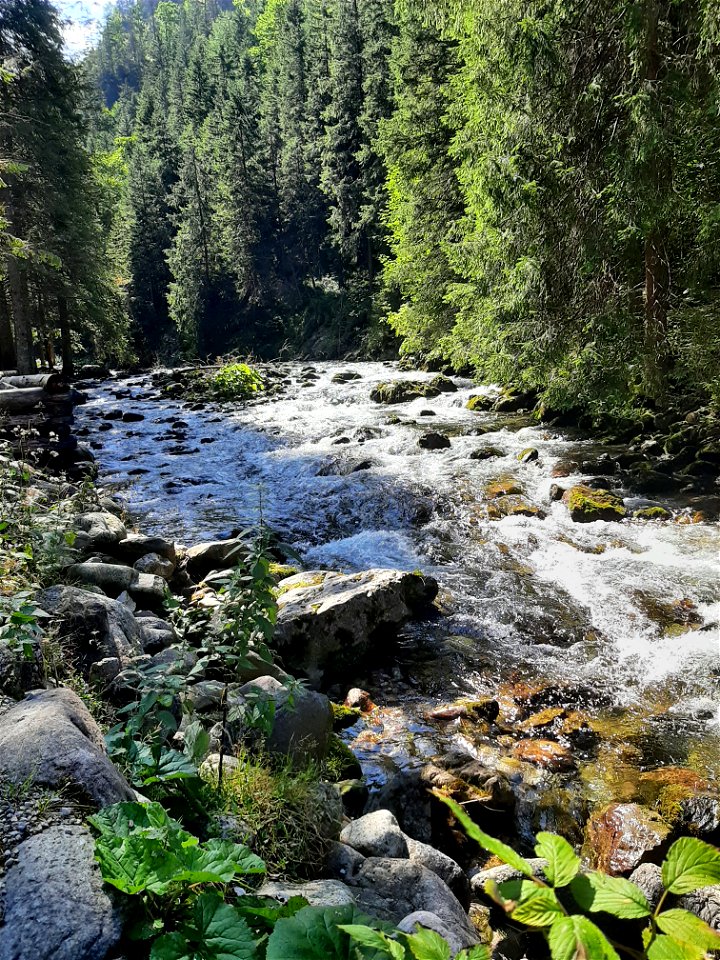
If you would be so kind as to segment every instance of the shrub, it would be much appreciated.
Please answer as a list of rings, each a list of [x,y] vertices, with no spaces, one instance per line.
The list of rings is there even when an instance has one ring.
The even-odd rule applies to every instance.
[[[258,392],[264,390],[264,382],[259,374],[248,365],[244,363],[233,363],[225,366],[215,374],[211,381],[212,392],[221,399],[232,400],[248,399]]]

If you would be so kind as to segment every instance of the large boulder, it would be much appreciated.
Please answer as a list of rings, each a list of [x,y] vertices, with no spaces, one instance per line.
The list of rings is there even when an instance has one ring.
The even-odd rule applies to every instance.
[[[76,662],[87,672],[94,662],[108,658],[118,659],[121,667],[125,667],[131,659],[143,652],[143,640],[140,628],[129,609],[125,605],[103,595],[78,588],[58,585],[48,588],[39,594],[37,600],[39,606],[57,621],[59,638],[71,644]]]
[[[319,574],[299,574],[280,583],[279,610],[274,643],[288,669],[296,674],[308,677],[312,686],[321,687],[353,676],[359,665],[405,622],[430,604],[437,594],[437,584],[432,578],[394,570],[377,569],[351,575],[333,573]]]
[[[586,827],[587,850],[592,866],[612,875],[630,873],[643,862],[660,862],[669,844],[671,829],[655,811],[635,803],[615,803],[607,806],[592,816]]]
[[[273,727],[266,739],[266,746],[270,752],[292,756],[322,758],[326,756],[332,732],[333,716],[330,701],[322,694],[300,688],[293,691],[271,676],[263,676],[251,681],[239,689],[240,696],[257,695],[274,703]]]
[[[365,860],[356,874],[348,882],[359,907],[370,915],[397,924],[410,914],[420,911],[433,913],[457,932],[462,938],[464,947],[478,944],[478,937],[463,907],[444,881],[433,872],[418,862],[409,860],[371,857]]]
[[[469,891],[469,883],[468,878],[456,862],[430,845],[413,840],[402,831],[395,817],[388,810],[378,810],[353,821],[345,827],[340,835],[340,842],[354,849],[366,857],[407,859],[422,864],[443,879],[459,899],[466,901]]]
[[[94,840],[82,826],[55,825],[21,843],[16,852],[17,862],[8,870],[5,880],[4,917],[0,927],[0,957],[4,960],[105,960],[120,939],[122,931],[122,916],[103,884],[98,866],[94,859]]]
[[[166,586],[165,582],[161,577],[146,573],[141,573],[132,568],[121,565],[91,562],[72,565],[69,569],[69,575],[84,585],[99,587],[108,594],[117,598],[126,591],[136,600],[152,606],[162,604],[165,596]]]
[[[76,534],[75,547],[83,553],[90,553],[107,551],[111,552],[127,535],[125,526],[116,516],[109,512],[103,511],[97,511],[81,515],[76,519],[74,524]]]
[[[106,755],[102,733],[79,697],[68,689],[34,691],[0,716],[0,778],[15,785],[30,784],[56,789],[65,789],[84,803],[97,808],[121,801],[135,799],[134,791]]]

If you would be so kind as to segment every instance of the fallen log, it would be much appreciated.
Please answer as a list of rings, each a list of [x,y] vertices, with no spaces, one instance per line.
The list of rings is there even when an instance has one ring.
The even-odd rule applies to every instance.
[[[0,411],[12,414],[27,412],[40,406],[48,396],[43,387],[19,388],[10,387],[0,390]]]
[[[50,393],[62,393],[68,390],[69,384],[62,374],[56,372],[50,373],[45,373],[26,375],[3,375],[2,380],[3,384],[16,388],[22,389],[29,388],[41,388]]]

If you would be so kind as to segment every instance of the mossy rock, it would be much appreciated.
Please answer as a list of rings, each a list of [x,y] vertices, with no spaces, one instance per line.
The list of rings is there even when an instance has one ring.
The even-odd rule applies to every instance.
[[[537,461],[539,458],[539,451],[535,448],[526,448],[517,455],[517,460],[525,464]]]
[[[485,395],[473,395],[468,400],[466,404],[466,408],[472,411],[488,411],[492,409],[496,398]]]
[[[667,521],[672,518],[672,514],[666,508],[659,506],[654,506],[636,510],[633,514],[633,518],[638,520],[655,521]]]
[[[334,733],[330,739],[325,763],[328,772],[336,782],[343,781],[355,781],[362,779],[362,768],[357,758],[350,748]]]
[[[485,494],[488,499],[498,499],[503,497],[514,496],[523,494],[523,490],[519,483],[513,478],[509,477],[504,477],[491,482],[486,488]]]
[[[568,507],[572,520],[576,522],[587,523],[599,520],[607,522],[621,520],[626,516],[627,512],[622,500],[607,490],[596,490],[583,485],[578,485],[566,492],[563,498]]]
[[[296,567],[289,565],[277,563],[270,563],[269,568],[269,574],[277,584],[278,583],[283,580],[296,575],[301,571]]]
[[[333,729],[337,732],[348,728],[354,725],[358,720],[362,718],[362,714],[360,710],[340,704],[331,701],[331,706],[333,718]]]
[[[371,391],[371,398],[375,403],[390,404],[406,403],[419,398],[433,398],[438,396],[442,393],[454,392],[458,389],[453,382],[446,377],[440,375],[429,381],[397,381],[379,384]]]

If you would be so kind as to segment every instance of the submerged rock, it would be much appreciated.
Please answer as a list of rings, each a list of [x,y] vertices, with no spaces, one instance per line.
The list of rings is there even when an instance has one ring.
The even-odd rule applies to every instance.
[[[432,450],[437,450],[450,448],[451,444],[450,438],[443,434],[435,432],[428,432],[421,435],[418,441],[418,445],[423,449]]]
[[[513,756],[520,760],[531,763],[539,767],[555,772],[565,772],[575,768],[575,761],[570,750],[551,740],[539,739],[525,739],[517,743],[513,750]]]
[[[666,851],[670,835],[670,828],[655,811],[634,803],[611,804],[592,816],[586,827],[587,850],[592,866],[613,875],[629,873],[644,862],[659,862]]]
[[[381,644],[403,624],[430,604],[438,593],[437,583],[433,579],[416,574],[392,570],[371,570],[356,574],[303,574],[280,583],[279,610],[274,644],[289,671],[309,678],[313,686],[318,687],[352,676],[361,662],[381,648]]]

